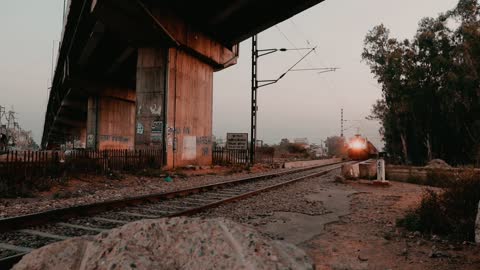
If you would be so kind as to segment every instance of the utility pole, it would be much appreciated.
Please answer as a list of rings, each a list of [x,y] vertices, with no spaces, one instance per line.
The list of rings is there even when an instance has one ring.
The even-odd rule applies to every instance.
[[[293,69],[317,48],[301,48],[287,49],[283,48],[279,49],[258,49],[258,36],[254,35],[252,38],[252,72],[251,89],[252,93],[251,104],[251,134],[249,154],[250,164],[255,164],[255,155],[257,135],[257,125],[258,109],[257,94],[259,88],[274,84],[281,80],[288,73],[292,71],[311,71],[315,70],[321,73],[336,71],[339,68],[320,68],[298,69]],[[258,58],[280,51],[281,52],[292,51],[295,50],[297,51],[302,50],[309,50],[309,52],[304,55],[292,66],[285,72],[276,79],[264,80],[258,80]]]
[[[341,135],[340,135],[343,139],[344,135],[344,112],[342,107],[341,112]]]
[[[257,64],[258,56],[258,47],[257,49],[258,41],[258,36],[254,35],[252,38],[252,77],[251,84],[252,84],[251,88],[252,92],[251,103],[251,139],[249,153],[250,160],[250,164],[255,164],[255,153],[257,133],[257,115],[258,109],[257,102],[258,80],[257,74],[258,68]]]

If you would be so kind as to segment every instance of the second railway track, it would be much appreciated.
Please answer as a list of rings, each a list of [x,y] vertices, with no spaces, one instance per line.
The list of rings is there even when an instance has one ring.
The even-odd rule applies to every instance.
[[[22,216],[0,219],[0,269],[9,269],[25,255],[32,250],[51,243],[83,235],[94,235],[123,225],[127,223],[143,219],[150,219],[191,215],[227,203],[233,202],[302,180],[313,177],[320,176],[337,169],[344,163],[336,163],[328,165],[291,170],[244,178],[178,191],[90,204],[58,209]]]

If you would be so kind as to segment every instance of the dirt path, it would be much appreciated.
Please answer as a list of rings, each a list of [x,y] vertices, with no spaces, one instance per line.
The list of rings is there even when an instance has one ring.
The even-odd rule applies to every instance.
[[[260,195],[235,204],[224,206],[201,215],[227,217],[253,226],[273,238],[290,242],[304,248],[314,260],[318,269],[350,270],[365,269],[433,269],[437,270],[450,269],[480,269],[480,247],[469,244],[447,242],[439,238],[406,231],[396,226],[396,220],[404,215],[409,208],[417,204],[425,187],[402,183],[394,183],[389,187],[372,186],[364,182],[333,183],[334,173],[325,176],[300,182],[294,185]]]
[[[436,269],[480,269],[480,259],[479,248],[466,243],[454,243],[435,237],[408,232],[395,226],[396,220],[404,215],[409,208],[417,204],[425,187],[393,182],[391,187],[385,188],[359,183],[348,183],[357,193],[351,196],[350,214],[341,218],[340,221],[326,225],[325,232],[302,244],[314,259],[318,269]]]

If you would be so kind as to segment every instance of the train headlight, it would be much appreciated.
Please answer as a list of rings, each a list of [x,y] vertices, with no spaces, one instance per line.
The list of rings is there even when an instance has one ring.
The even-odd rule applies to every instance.
[[[357,140],[351,143],[351,148],[355,149],[356,150],[366,149],[366,145],[362,142]]]

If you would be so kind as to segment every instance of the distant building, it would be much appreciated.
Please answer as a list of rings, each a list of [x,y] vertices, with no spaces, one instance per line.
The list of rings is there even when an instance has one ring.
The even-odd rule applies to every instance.
[[[310,145],[310,150],[316,158],[319,158],[327,156],[327,149],[322,145],[321,145],[314,144]]]
[[[280,145],[286,145],[290,144],[290,140],[286,138],[282,138],[284,139],[281,139]]]
[[[309,143],[308,138],[295,138],[294,140],[294,144],[300,145],[301,146],[305,148],[305,149],[309,149],[310,147]]]
[[[218,138],[214,136],[213,137],[213,142],[215,143],[216,147],[225,147],[226,145],[226,143],[224,139],[222,138]]]

